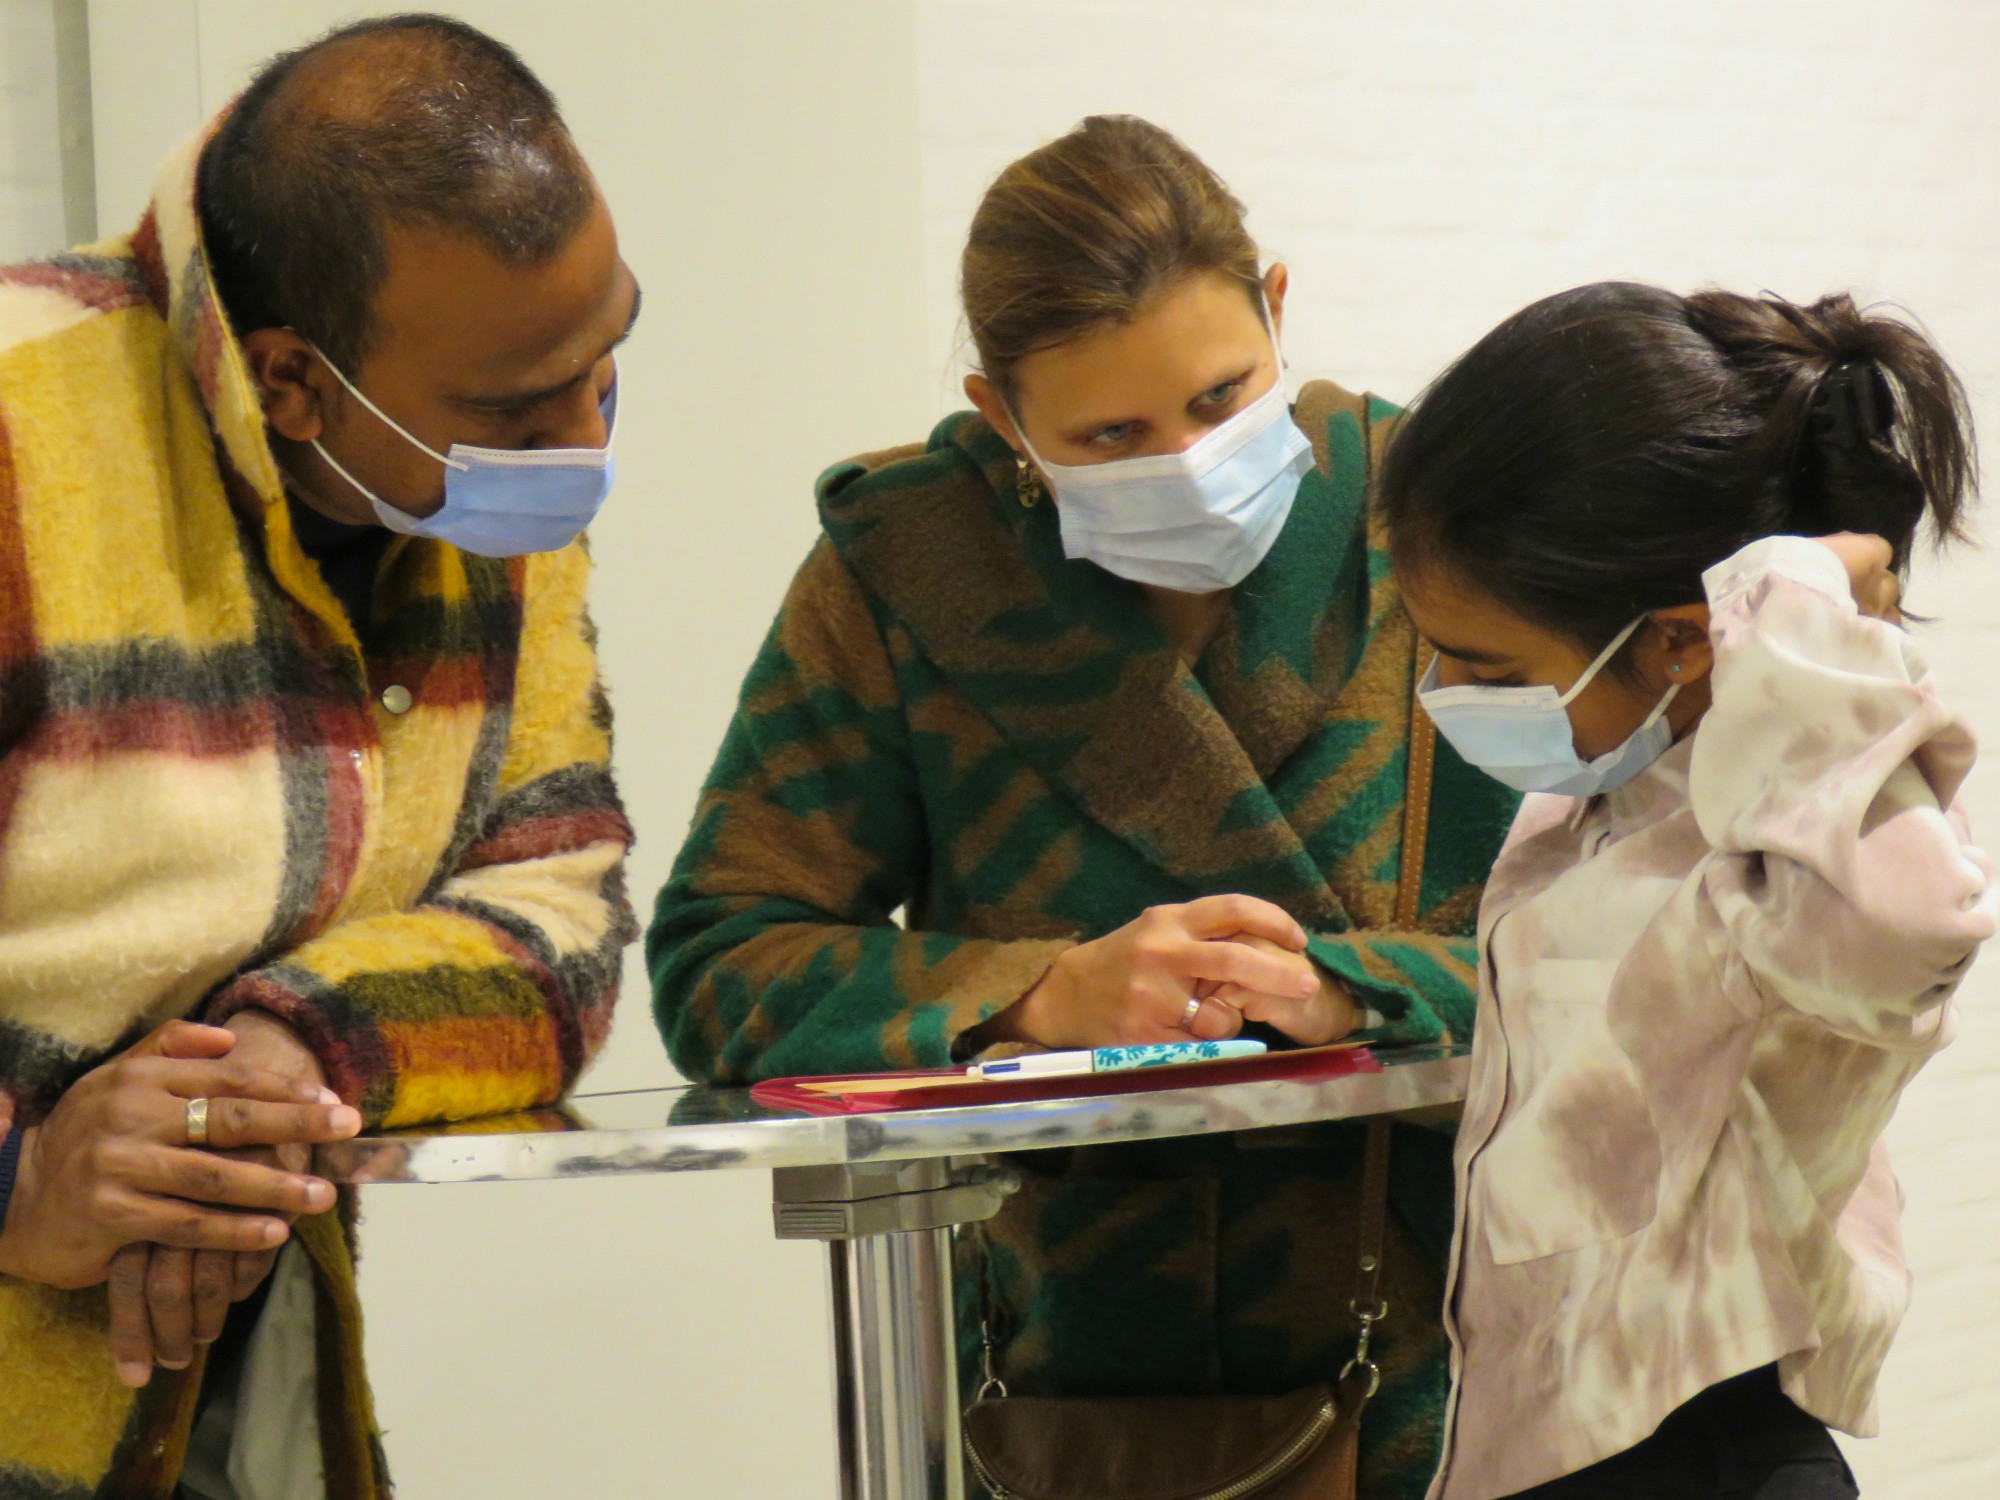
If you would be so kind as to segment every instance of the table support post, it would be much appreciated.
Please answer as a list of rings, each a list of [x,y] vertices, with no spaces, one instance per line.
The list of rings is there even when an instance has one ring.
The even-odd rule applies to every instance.
[[[840,1475],[842,1500],[964,1500],[963,1468],[960,1453],[959,1401],[950,1269],[950,1230],[936,1229],[829,1242],[836,1386],[839,1410]]]
[[[952,1294],[950,1226],[990,1218],[1018,1182],[1013,1172],[974,1157],[775,1170],[774,1219],[780,1239],[816,1239],[828,1242],[842,1500],[964,1500],[955,1320]]]

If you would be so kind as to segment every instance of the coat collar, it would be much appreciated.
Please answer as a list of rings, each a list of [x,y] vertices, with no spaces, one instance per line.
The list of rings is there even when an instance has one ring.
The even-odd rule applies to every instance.
[[[282,514],[284,491],[281,474],[267,438],[261,403],[224,309],[214,291],[196,203],[196,175],[201,151],[220,120],[220,116],[184,142],[164,163],[150,207],[134,239],[133,253],[182,357],[194,377],[218,444],[243,485],[258,509]]]
[[[1064,558],[1052,504],[1021,505],[1014,454],[981,418],[965,413],[942,422],[924,453],[871,469],[862,463],[837,466],[820,481],[822,522],[835,547],[871,593],[1026,759],[1097,822],[1196,893],[1226,889],[1261,895],[1322,923],[1345,926],[1338,902],[1266,785],[1272,773],[1327,721],[1331,702],[1351,675],[1367,628],[1369,559],[1365,525],[1366,409],[1347,397],[1346,406],[1315,435],[1321,464],[1306,476],[1289,522],[1265,562],[1235,593],[1230,616],[1195,671],[1188,668],[1153,622],[1136,588],[1088,563]]]
[[[166,321],[176,349],[195,382],[222,459],[220,466],[231,504],[254,535],[260,536],[274,579],[316,617],[332,642],[359,653],[356,628],[297,539],[286,498],[286,483],[271,444],[256,387],[226,311],[213,285],[196,198],[200,154],[227,111],[190,136],[164,163],[149,207],[132,239],[131,252],[151,301]],[[442,542],[397,537],[384,555],[413,590],[462,597],[472,573],[496,576],[512,565],[487,559],[471,559]]]
[[[1303,390],[1294,415],[1314,442],[1316,466],[1305,478],[1288,524],[1262,565],[1234,591],[1225,623],[1197,665],[1199,677],[1259,774],[1267,781],[1325,721],[1332,704],[1353,676],[1369,633],[1369,609],[1375,573],[1367,531],[1369,411],[1361,402],[1323,381]]]

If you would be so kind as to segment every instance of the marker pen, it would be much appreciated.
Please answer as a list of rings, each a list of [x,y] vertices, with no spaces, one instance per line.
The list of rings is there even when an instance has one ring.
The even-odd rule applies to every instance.
[[[1267,1051],[1266,1043],[1253,1040],[1197,1041],[1033,1054],[973,1065],[967,1069],[967,1076],[989,1080],[1015,1078],[1075,1076],[1095,1073],[1255,1056]]]

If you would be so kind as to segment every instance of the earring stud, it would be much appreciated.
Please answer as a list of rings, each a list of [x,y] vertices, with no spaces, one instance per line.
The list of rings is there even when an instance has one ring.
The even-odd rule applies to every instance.
[[[1044,493],[1042,477],[1038,469],[1024,457],[1017,456],[1017,473],[1016,477],[1017,499],[1024,508],[1034,508]]]

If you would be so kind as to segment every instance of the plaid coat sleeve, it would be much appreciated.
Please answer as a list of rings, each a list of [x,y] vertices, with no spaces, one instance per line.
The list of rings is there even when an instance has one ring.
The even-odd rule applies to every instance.
[[[894,662],[859,583],[824,540],[805,563],[742,689],[741,699],[646,940],[658,1019],[676,1067],[690,1077],[725,1082],[780,1076],[944,1065],[958,1036],[1026,994],[1070,943],[1063,940],[999,940],[906,931],[894,921],[900,907],[921,900],[930,835],[919,794],[916,752],[899,700]]]
[[[325,1065],[331,1085],[377,1127],[493,1114],[549,1102],[567,1092],[608,1035],[622,949],[636,933],[623,882],[623,858],[632,835],[611,780],[609,714],[597,677],[593,630],[585,609],[588,555],[580,546],[525,559],[519,663],[504,746],[496,746],[484,819],[468,845],[416,906],[338,923],[275,961],[230,981],[209,1004],[208,1019],[219,1021],[250,1007],[269,1011],[296,1029]]]

